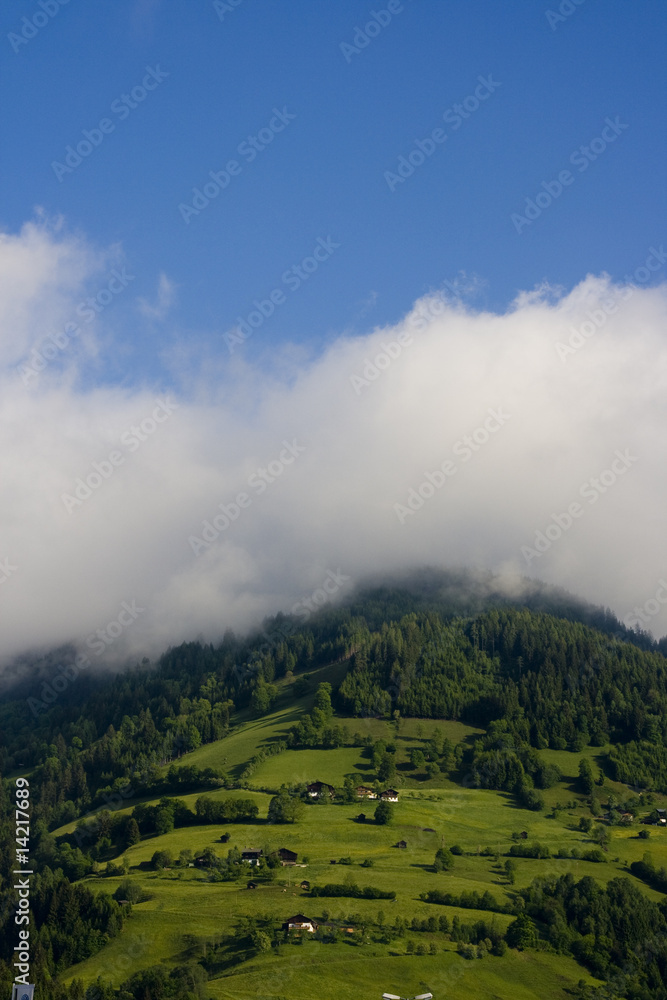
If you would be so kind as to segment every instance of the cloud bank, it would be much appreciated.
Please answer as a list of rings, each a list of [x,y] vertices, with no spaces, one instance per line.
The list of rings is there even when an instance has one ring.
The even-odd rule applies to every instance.
[[[219,359],[197,369],[185,338],[168,360],[183,376],[178,388],[96,380],[115,345],[108,307],[116,296],[134,296],[118,247],[104,252],[56,227],[32,222],[18,234],[0,236],[0,450],[3,472],[0,512],[0,612],[3,657],[75,641],[94,659],[154,652],[189,638],[218,639],[227,627],[245,628],[270,612],[289,609],[338,574],[354,583],[369,574],[423,565],[466,565],[545,579],[613,609],[621,619],[661,635],[667,631],[666,465],[664,443],[667,403],[666,289],[643,278],[664,266],[661,248],[648,250],[632,284],[615,285],[607,276],[587,276],[569,293],[548,287],[520,294],[504,315],[479,312],[439,292],[422,298],[396,325],[353,337],[341,335],[318,358],[306,360],[283,350],[268,373],[252,339],[230,355],[221,330]],[[166,317],[173,286],[162,274],[156,304],[136,300],[137,323]]]

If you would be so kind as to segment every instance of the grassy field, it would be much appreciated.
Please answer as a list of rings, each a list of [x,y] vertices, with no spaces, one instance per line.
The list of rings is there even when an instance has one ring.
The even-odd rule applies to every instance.
[[[165,835],[146,838],[126,852],[131,877],[151,897],[135,906],[122,934],[94,957],[68,971],[68,976],[83,978],[86,983],[101,975],[118,985],[134,971],[160,961],[172,966],[201,955],[209,943],[223,934],[231,934],[238,916],[266,914],[280,921],[297,911],[316,919],[331,918],[376,923],[380,909],[390,924],[398,913],[409,920],[446,913],[450,919],[457,913],[465,924],[487,918],[505,929],[511,916],[426,904],[418,896],[432,887],[454,892],[490,890],[500,902],[510,899],[515,889],[528,885],[535,877],[572,872],[576,879],[589,874],[602,883],[627,871],[625,867],[649,846],[657,860],[667,855],[667,831],[653,829],[650,842],[637,840],[637,829],[614,829],[607,864],[578,861],[517,859],[517,885],[510,887],[494,858],[479,853],[486,847],[506,852],[514,830],[527,830],[530,839],[548,843],[551,848],[591,846],[575,827],[583,808],[561,812],[556,820],[515,807],[512,795],[451,785],[448,789],[403,790],[390,826],[356,822],[360,810],[371,814],[371,804],[310,804],[298,823],[278,826],[266,823],[269,793],[219,790],[212,796],[250,795],[260,807],[258,823],[179,828]],[[502,1000],[560,998],[581,978],[591,982],[584,969],[564,957],[531,952],[467,962],[454,953],[455,946],[440,935],[412,934],[414,942],[435,940],[439,954],[414,957],[405,953],[405,938],[387,945],[320,944],[311,940],[301,946],[283,945],[277,954],[257,957],[208,982],[210,996],[243,998],[261,996],[297,1000],[322,990],[321,975],[327,976],[327,994],[349,997],[389,990],[403,993],[422,989],[453,998],[488,996]],[[303,867],[277,869],[277,880],[252,890],[245,887],[255,871],[249,866],[237,883],[211,883],[205,870],[191,867],[154,872],[139,868],[160,848],[176,855],[186,847],[197,855],[209,845],[222,857],[230,846],[293,849]],[[313,883],[345,880],[346,876],[358,883],[396,891],[396,901],[312,898],[297,886],[304,877]],[[436,875],[430,868],[438,846],[460,844],[466,853],[456,859],[453,871]],[[346,768],[350,750],[294,752],[332,754],[333,760],[323,780]],[[269,762],[282,765],[275,778],[294,779],[294,765],[288,753]],[[87,883],[114,892],[120,878],[89,878]],[[347,855],[353,860],[351,866],[330,863]],[[223,831],[232,835],[228,845],[219,843]],[[373,860],[373,867],[359,867],[365,857]],[[405,850],[393,846],[403,838],[408,844]],[[660,895],[642,886],[647,895],[658,900]],[[183,797],[192,806],[196,794]]]
[[[298,823],[276,826],[266,820],[271,794],[283,784],[320,780],[340,787],[348,774],[364,785],[375,779],[371,761],[361,746],[324,750],[288,750],[261,763],[243,789],[206,791],[212,798],[251,797],[259,807],[256,823],[183,827],[161,836],[148,836],[126,852],[130,879],[140,886],[146,898],[133,906],[122,933],[95,956],[68,971],[68,978],[82,978],[86,984],[100,976],[118,985],[134,972],[160,962],[170,967],[202,957],[214,941],[233,934],[238,917],[263,914],[281,922],[297,911],[320,921],[331,917],[374,928],[380,919],[392,925],[397,914],[409,921],[445,914],[469,924],[483,918],[504,929],[512,919],[509,915],[426,904],[418,896],[432,888],[457,893],[489,890],[503,903],[537,877],[571,873],[578,879],[588,874],[601,883],[628,872],[628,865],[650,849],[657,866],[667,865],[667,830],[652,827],[649,841],[638,839],[639,825],[612,828],[606,864],[570,859],[516,859],[516,884],[509,885],[502,869],[514,833],[526,831],[528,843],[541,841],[555,854],[560,848],[585,850],[595,846],[578,830],[579,817],[591,815],[575,783],[582,755],[599,769],[606,748],[587,747],[580,753],[545,750],[539,756],[560,768],[564,780],[545,792],[546,808],[541,813],[520,809],[512,794],[466,787],[439,774],[434,780],[407,765],[410,748],[423,745],[436,731],[454,743],[468,744],[480,730],[457,722],[402,719],[399,726],[382,719],[340,719],[350,733],[395,741],[400,796],[390,825],[380,826],[371,821],[376,803],[359,801],[350,805],[309,803]],[[577,981],[595,982],[582,967],[566,957],[531,951],[468,961],[456,954],[456,945],[440,934],[411,933],[388,944],[351,942],[286,944],[231,967],[208,982],[208,995],[214,998],[294,1000],[323,994],[339,998],[376,997],[385,990],[407,995],[431,990],[437,999],[566,1000]],[[259,748],[284,738],[302,713],[310,709],[317,682],[335,679],[342,664],[312,672],[310,692],[295,703],[290,685],[284,683],[274,711],[262,718],[241,717],[227,737],[183,756],[175,766],[216,767],[238,778]],[[283,846],[297,852],[299,867],[277,869],[276,879],[251,890],[246,887],[256,870],[245,865],[236,882],[212,882],[206,869],[178,866],[155,873],[149,866],[155,850],[168,850],[175,859],[186,848],[198,856],[209,846],[222,858],[230,847],[275,850]],[[298,887],[304,877],[314,884],[351,879],[358,884],[396,891],[396,900],[311,897]],[[452,871],[436,875],[431,868],[437,848],[461,846]],[[93,888],[113,893],[122,879],[92,876],[85,881]],[[406,942],[434,944],[438,953],[416,956],[406,953]],[[602,794],[628,795],[627,787],[606,782]],[[180,796],[192,810],[201,790]],[[646,896],[659,901],[660,894],[638,882]],[[231,836],[228,844],[219,842],[223,832]],[[74,823],[54,833],[70,832]],[[352,865],[338,864],[349,856]],[[359,867],[366,858],[373,866]]]
[[[237,725],[226,738],[203,746],[174,762],[176,767],[195,766],[199,768],[212,767],[229,772],[233,777],[238,778],[248,762],[260,749],[287,737],[290,729],[311,706],[312,693],[296,701],[291,700],[287,703],[289,688],[285,687],[276,709],[260,719],[250,719]],[[382,719],[341,719],[351,738],[356,732],[363,738],[370,736],[375,740],[383,739],[397,742],[397,763],[405,763],[410,749],[435,733],[445,736],[454,744],[466,741],[483,730],[454,721],[402,719],[398,731],[394,724]],[[300,780],[291,776],[291,769],[281,764],[272,769],[273,761],[267,761],[253,776],[253,784],[265,785]],[[322,774],[320,780],[341,784],[345,773],[357,771],[361,782],[370,763],[361,761],[359,751],[350,750],[355,755],[343,771],[333,762],[330,775]],[[313,686],[332,676],[332,667],[311,673]],[[316,754],[329,754],[333,751],[311,751]],[[300,756],[309,751],[298,751]],[[303,769],[300,759],[298,768]],[[316,780],[313,776],[306,780]]]
[[[344,945],[320,945],[316,942],[307,942],[302,948],[286,946],[279,957],[248,963],[236,973],[208,984],[211,995],[222,1000],[282,1000],[310,1000],[314,997],[327,997],[354,1000],[365,997],[375,1000],[385,991],[400,993],[409,996],[428,991],[438,1000],[478,1000],[483,997],[497,1000],[563,1000],[571,995],[565,991],[581,978],[593,985],[597,981],[583,974],[574,961],[551,955],[512,952],[502,959],[490,957],[481,961],[466,961],[449,949],[438,954],[416,957],[394,953],[380,954],[371,949],[353,949]]]
[[[465,998],[494,997],[498,1000],[551,1000],[565,1000],[572,985],[580,979],[595,983],[574,961],[563,957],[530,952],[509,952],[501,959],[489,956],[480,961],[466,961],[455,954],[454,946],[436,935],[421,934],[419,939],[437,939],[438,953],[434,956],[408,956],[403,941],[394,946],[357,947],[344,943],[329,945],[307,940],[302,946],[282,945],[276,954],[260,956],[207,983],[207,993],[215,998],[256,998],[300,1000],[322,995],[342,998],[376,997],[384,990],[407,992],[430,990],[437,997]],[[108,945],[101,954],[69,971],[87,982],[101,975],[117,984],[139,969],[163,960],[170,964],[203,956],[207,942],[231,926],[237,915],[260,911],[264,913],[318,912],[305,898],[275,886],[256,891],[189,880],[177,881],[162,877],[145,883],[154,898],[136,906],[123,934]],[[479,912],[449,910],[450,917],[458,911],[463,920],[474,920]],[[502,925],[510,918],[496,917]]]

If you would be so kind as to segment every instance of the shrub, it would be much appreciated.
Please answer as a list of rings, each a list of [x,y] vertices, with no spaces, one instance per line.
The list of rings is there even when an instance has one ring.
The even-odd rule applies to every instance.
[[[314,897],[340,897],[374,899],[395,899],[396,895],[394,890],[384,891],[372,886],[363,887],[359,887],[351,881],[349,884],[329,883],[322,886],[315,885],[311,887],[310,894]]]
[[[454,857],[451,851],[441,847],[436,853],[434,864],[434,870],[437,872],[450,870],[454,864]]]
[[[268,822],[277,824],[292,823],[299,818],[304,809],[304,804],[302,800],[296,796],[291,795],[286,789],[281,789],[278,795],[273,797],[269,803],[268,814]]]
[[[526,914],[521,913],[509,926],[506,935],[507,944],[511,947],[522,950],[528,947],[535,947],[537,943],[537,933],[535,925],[532,919]]]
[[[113,898],[117,901],[123,900],[127,900],[131,903],[136,903],[140,901],[145,897],[139,884],[128,879],[124,879],[118,886],[113,894]]]
[[[374,816],[375,822],[380,825],[384,825],[390,822],[393,816],[393,810],[390,804],[387,802],[381,801],[375,809]]]
[[[155,851],[151,859],[151,864],[154,870],[161,870],[171,866],[173,862],[170,852],[163,850]]]
[[[593,849],[582,853],[582,860],[599,863],[605,862],[606,858],[604,852],[598,848]]]
[[[465,960],[471,960],[478,957],[476,946],[468,943],[460,942],[457,947],[457,951]]]

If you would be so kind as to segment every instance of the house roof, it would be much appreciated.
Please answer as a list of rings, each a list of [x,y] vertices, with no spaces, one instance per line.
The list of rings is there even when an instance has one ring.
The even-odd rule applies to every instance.
[[[276,852],[281,858],[285,859],[296,860],[297,856],[297,852],[292,851],[286,848],[281,848]]]
[[[292,923],[316,923],[312,919],[301,913],[299,913],[288,918],[285,922],[289,924]]]

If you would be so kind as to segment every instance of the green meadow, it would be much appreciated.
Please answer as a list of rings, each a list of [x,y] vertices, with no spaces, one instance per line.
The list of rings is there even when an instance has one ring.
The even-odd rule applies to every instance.
[[[511,794],[462,786],[442,777],[431,780],[406,772],[390,825],[380,826],[371,821],[376,802],[308,803],[296,824],[274,825],[266,821],[271,792],[258,790],[295,782],[321,780],[337,786],[351,773],[362,783],[373,779],[370,762],[360,747],[330,750],[293,750],[268,759],[254,773],[247,789],[207,791],[212,798],[251,797],[260,811],[255,823],[181,827],[161,836],[148,836],[125,852],[130,879],[141,887],[146,898],[133,906],[122,933],[97,955],[68,970],[68,977],[90,982],[100,976],[118,985],[135,971],[160,961],[170,966],[200,957],[222,936],[233,935],[239,917],[268,915],[280,922],[299,911],[318,921],[328,918],[369,925],[392,924],[397,915],[407,919],[458,915],[464,924],[484,918],[504,930],[512,919],[509,915],[427,904],[418,895],[434,888],[455,893],[490,890],[501,903],[538,876],[571,873],[578,879],[588,874],[601,883],[628,872],[628,864],[650,849],[658,865],[667,864],[667,831],[652,827],[650,841],[638,839],[639,825],[613,828],[606,864],[569,859],[516,859],[516,883],[509,885],[499,862],[488,852],[507,853],[514,832],[526,831],[529,842],[547,843],[553,855],[561,848],[585,850],[594,845],[577,829],[579,818],[590,813],[573,784],[581,754],[541,750],[541,755],[560,766],[565,778],[546,793],[547,807],[542,813],[518,808]],[[438,998],[494,997],[498,1000],[564,1000],[577,981],[595,982],[583,968],[567,957],[529,950],[465,961],[443,934],[410,933],[387,944],[323,943],[312,940],[284,945],[226,969],[207,984],[213,998],[269,997],[296,1000],[321,994],[344,997],[375,996],[386,990],[404,995],[429,989]],[[211,882],[207,870],[192,866],[153,871],[148,867],[155,850],[168,850],[174,857],[187,848],[197,856],[209,846],[222,858],[230,847],[288,848],[298,853],[298,866],[277,868],[276,880],[246,888],[256,871],[245,864],[236,882]],[[273,740],[291,724],[291,711],[279,707],[272,715],[237,728],[229,737],[182,757],[182,764],[244,766],[264,740]],[[395,736],[398,757],[407,759],[408,747],[429,738],[434,728],[444,729],[451,740],[462,741],[474,730],[459,724],[405,720],[398,738],[392,725],[374,719],[374,738]],[[298,886],[303,878],[315,884],[352,878],[356,884],[396,891],[396,900],[311,897]],[[431,867],[438,847],[458,845],[464,850],[450,871],[436,874]],[[113,893],[122,879],[97,876],[86,879],[90,885]],[[436,946],[437,954],[411,955],[406,953],[407,940]],[[192,810],[199,792],[180,796]],[[594,759],[603,751],[589,747],[581,753]],[[653,900],[661,895],[642,884],[641,889]],[[369,723],[347,720],[351,732]],[[551,810],[557,802],[564,806],[553,819]],[[223,832],[231,835],[228,844],[219,842]],[[340,865],[340,859],[350,857],[351,865]],[[366,858],[374,863],[369,867],[359,867]]]

